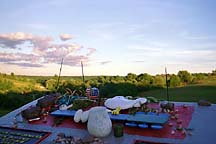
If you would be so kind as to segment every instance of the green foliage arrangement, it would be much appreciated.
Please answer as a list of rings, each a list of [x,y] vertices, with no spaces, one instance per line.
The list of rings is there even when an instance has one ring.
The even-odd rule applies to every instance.
[[[69,109],[74,110],[85,109],[90,107],[93,106],[93,105],[95,102],[91,100],[87,99],[76,99],[75,101],[74,99],[73,106]]]

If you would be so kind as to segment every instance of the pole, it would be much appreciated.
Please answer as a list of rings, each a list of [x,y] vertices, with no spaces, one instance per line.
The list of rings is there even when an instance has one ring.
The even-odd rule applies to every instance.
[[[62,57],[61,64],[59,74],[57,82],[56,91],[58,90],[60,78],[62,67],[63,62],[63,58]]]
[[[85,80],[84,79],[84,75],[83,64],[81,60],[81,62],[82,74],[83,84]]]
[[[166,80],[166,84],[167,92],[167,99],[169,102],[169,94],[168,87],[169,87],[168,83],[167,72],[167,68],[165,67]]]

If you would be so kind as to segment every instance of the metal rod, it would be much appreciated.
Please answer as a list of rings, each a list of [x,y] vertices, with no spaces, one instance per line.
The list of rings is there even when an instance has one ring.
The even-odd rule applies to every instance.
[[[82,74],[83,84],[85,80],[84,79],[84,75],[83,64],[81,60],[81,62]]]
[[[63,58],[62,57],[61,64],[59,74],[57,82],[56,91],[58,90],[60,78],[62,67],[63,62]]]
[[[166,80],[166,84],[167,92],[167,99],[169,102],[169,94],[168,87],[169,87],[168,83],[167,72],[167,68],[165,67]]]

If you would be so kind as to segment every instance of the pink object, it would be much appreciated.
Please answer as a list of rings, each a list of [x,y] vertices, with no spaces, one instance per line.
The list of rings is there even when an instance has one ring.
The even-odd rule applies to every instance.
[[[174,129],[173,131],[172,129],[171,134],[174,135],[175,133]]]
[[[176,117],[175,116],[171,116],[171,120],[174,120]]]
[[[171,128],[173,125],[173,123],[170,122],[169,125]]]

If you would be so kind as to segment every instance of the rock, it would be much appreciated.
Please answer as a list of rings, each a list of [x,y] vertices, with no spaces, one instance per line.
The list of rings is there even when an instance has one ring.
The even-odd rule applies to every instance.
[[[83,124],[84,123],[87,122],[89,115],[89,111],[84,111],[81,116],[81,120]]]
[[[82,113],[83,113],[82,109],[80,109],[77,111],[76,112],[74,116],[74,120],[77,124],[81,119]]]
[[[203,106],[211,106],[211,102],[210,102],[206,100],[199,100],[198,103],[198,105]]]
[[[65,137],[65,134],[64,133],[60,133],[56,136],[62,137],[61,138]]]
[[[89,116],[87,126],[88,131],[92,136],[99,137],[105,137],[109,135],[112,130],[112,123],[108,114],[105,107],[95,107],[91,108],[89,112]]]
[[[36,118],[39,118],[42,110],[39,106],[32,106],[22,111],[21,114],[24,119],[28,120]]]
[[[82,141],[84,143],[92,143],[94,141],[94,137],[92,136],[87,136],[83,138]]]

